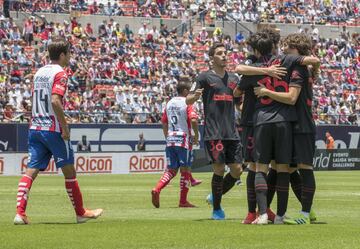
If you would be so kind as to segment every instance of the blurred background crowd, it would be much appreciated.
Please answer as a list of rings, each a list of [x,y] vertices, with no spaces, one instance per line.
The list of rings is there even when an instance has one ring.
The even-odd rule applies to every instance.
[[[249,54],[244,35],[239,34],[234,37],[224,34],[222,29],[217,28],[210,33],[205,27],[195,32],[192,28],[184,29],[181,36],[177,30],[170,30],[166,25],[152,26],[145,21],[140,29],[132,30],[129,25],[121,25],[109,17],[94,28],[90,23],[81,26],[76,17],[56,23],[47,21],[43,15],[32,15],[33,12],[68,12],[72,10],[82,11],[88,14],[148,16],[154,17],[187,18],[195,13],[200,12],[198,23],[202,23],[208,19],[224,18],[229,14],[235,19],[254,22],[258,21],[292,23],[299,23],[298,32],[307,33],[313,39],[313,54],[321,58],[321,72],[313,87],[314,91],[313,113],[317,124],[359,124],[360,99],[360,33],[349,33],[347,26],[356,25],[359,20],[359,1],[353,0],[342,1],[334,0],[312,1],[308,0],[280,1],[166,1],[162,0],[124,1],[79,1],[23,1],[10,2],[11,8],[29,12],[29,16],[21,26],[17,26],[12,18],[8,18],[6,13],[0,17],[0,122],[28,122],[30,117],[31,103],[31,83],[36,70],[50,61],[46,53],[46,46],[54,36],[64,36],[71,44],[71,61],[67,70],[69,77],[69,90],[65,100],[65,108],[69,121],[76,123],[158,123],[165,104],[175,93],[177,83],[180,77],[187,76],[194,79],[198,73],[208,69],[207,49],[215,40],[224,42],[229,52],[228,56],[229,70],[233,70],[236,64],[243,63]],[[315,25],[302,29],[301,23],[331,24],[337,22],[343,25],[338,38],[332,39],[321,37]],[[201,115],[201,103],[196,106]]]

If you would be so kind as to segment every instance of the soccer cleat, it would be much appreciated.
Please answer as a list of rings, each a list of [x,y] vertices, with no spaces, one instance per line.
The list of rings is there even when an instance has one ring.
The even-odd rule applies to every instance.
[[[315,212],[314,213],[313,209],[311,209],[309,215],[310,221],[312,222],[317,220],[317,216]]]
[[[93,210],[85,209],[85,213],[81,216],[77,215],[77,223],[84,223],[91,219],[97,219],[103,213],[103,209],[97,209]]]
[[[16,215],[14,219],[14,225],[26,225],[30,223],[27,217],[28,216],[24,216],[17,214]]]
[[[275,216],[276,216],[274,212],[269,208],[267,208],[267,212],[266,210],[268,217],[268,219],[272,222],[276,221],[275,220]]]
[[[191,186],[193,187],[198,185],[202,183],[202,181],[197,179],[193,179],[193,181],[191,181]]]
[[[268,223],[268,217],[267,213],[260,215],[250,224],[263,225],[267,225]]]
[[[212,217],[213,220],[225,220],[225,214],[223,209],[218,209],[220,210],[213,210]]]
[[[160,206],[160,193],[154,189],[151,191],[152,197],[152,204],[155,206],[153,207],[159,208]]]
[[[251,213],[249,212],[246,217],[242,222],[242,224],[250,224],[255,220],[257,216],[255,212],[253,213]]]
[[[293,225],[310,225],[310,218],[305,216],[302,214],[301,213],[298,217],[290,219],[285,218],[284,220],[284,224]]]
[[[195,208],[196,206],[187,201],[188,202],[183,203],[179,203],[179,208]]]
[[[276,215],[274,220],[274,224],[277,225],[284,224],[284,219],[286,218],[285,215],[283,216]]]

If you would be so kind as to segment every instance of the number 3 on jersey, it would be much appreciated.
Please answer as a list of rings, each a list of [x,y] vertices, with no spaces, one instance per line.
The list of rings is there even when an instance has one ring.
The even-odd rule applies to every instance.
[[[44,106],[46,114],[50,113],[49,112],[49,97],[45,92],[45,95],[43,89],[36,89],[35,91],[34,89],[35,99],[35,109],[37,114],[39,114],[39,106]],[[43,105],[39,102],[43,102],[44,103]]]
[[[287,83],[284,81],[279,80],[275,78],[267,77],[264,78],[257,82],[263,85],[268,89],[272,91],[281,92],[287,92],[289,91],[289,87]],[[267,97],[262,97],[261,100],[261,104],[266,105],[268,105],[272,103],[273,101],[271,98]],[[282,87],[284,89],[279,89],[278,87]]]

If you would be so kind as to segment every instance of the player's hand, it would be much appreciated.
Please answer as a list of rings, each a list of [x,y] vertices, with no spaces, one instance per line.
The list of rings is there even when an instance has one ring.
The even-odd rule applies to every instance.
[[[61,135],[64,140],[70,140],[70,131],[68,125],[67,125],[63,127],[62,128],[62,135]]]
[[[194,94],[197,100],[201,97],[204,89],[202,87],[201,89],[197,89]]]
[[[258,83],[258,86],[254,88],[254,92],[257,97],[262,97],[266,96],[266,93],[268,89],[262,84]]]
[[[274,78],[280,79],[287,74],[287,72],[286,68],[282,67],[279,65],[272,65],[271,67],[267,68],[267,75],[268,75]]]

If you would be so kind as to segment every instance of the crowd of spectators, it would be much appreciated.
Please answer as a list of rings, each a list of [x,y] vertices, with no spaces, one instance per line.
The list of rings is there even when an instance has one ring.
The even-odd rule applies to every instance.
[[[93,14],[113,16],[132,16],[151,17],[174,18],[181,18],[186,20],[189,16],[200,12],[200,17],[204,23],[207,16],[210,20],[229,18],[226,16],[231,16],[239,21],[260,22],[291,23],[298,23],[335,24],[360,25],[360,16],[359,12],[360,4],[358,0],[185,0],[174,0],[170,1],[160,0],[142,0],[128,1],[106,0],[22,0],[18,1],[12,1],[11,9],[32,12],[68,13],[71,11],[81,11],[87,14]]]
[[[69,90],[65,100],[65,110],[70,122],[77,123],[103,122],[108,123],[158,123],[165,104],[175,93],[179,78],[185,76],[194,79],[199,72],[208,69],[207,49],[214,41],[223,41],[229,52],[229,70],[233,69],[235,65],[244,62],[249,53],[242,34],[238,34],[235,38],[223,34],[219,27],[211,34],[205,28],[195,33],[191,28],[181,37],[174,31],[169,31],[165,25],[151,27],[145,22],[139,30],[133,30],[127,25],[122,27],[112,19],[103,22],[97,27],[92,27],[90,23],[82,26],[75,17],[60,23],[49,23],[42,17],[30,16],[21,27],[17,27],[12,19],[0,17],[0,122],[28,122],[30,117],[31,103],[31,83],[36,69],[50,62],[45,48],[53,36],[63,36],[72,44],[70,66],[66,69],[69,76]],[[360,35],[356,33],[350,34],[345,26],[337,39],[327,39],[320,37],[314,25],[311,30],[299,28],[299,32],[309,33],[314,42],[313,52],[322,59],[322,71],[314,87],[315,100],[313,104],[314,116],[319,124],[357,124],[360,107],[359,95],[360,75]],[[200,102],[197,106],[201,116],[202,108]]]

